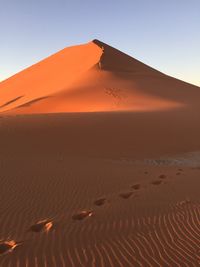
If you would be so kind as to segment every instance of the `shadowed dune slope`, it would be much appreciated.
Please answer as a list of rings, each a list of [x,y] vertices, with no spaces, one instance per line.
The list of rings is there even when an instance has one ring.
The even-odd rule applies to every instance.
[[[21,114],[42,113],[71,112],[117,111],[147,111],[166,110],[191,108],[198,106],[198,100],[200,96],[200,91],[198,87],[189,84],[168,76],[148,66],[114,48],[97,40],[95,40],[87,44],[71,47],[65,49],[32,66],[4,81],[0,83],[0,112],[7,112],[12,114],[23,113]]]

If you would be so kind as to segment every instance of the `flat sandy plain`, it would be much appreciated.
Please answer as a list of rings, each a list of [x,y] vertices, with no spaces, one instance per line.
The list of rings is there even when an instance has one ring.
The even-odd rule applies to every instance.
[[[12,77],[0,84],[0,255],[0,267],[102,267],[165,266],[169,267],[200,266],[200,199],[199,194],[200,178],[200,135],[199,112],[200,88],[167,76],[99,41],[95,40],[89,44],[67,48]]]

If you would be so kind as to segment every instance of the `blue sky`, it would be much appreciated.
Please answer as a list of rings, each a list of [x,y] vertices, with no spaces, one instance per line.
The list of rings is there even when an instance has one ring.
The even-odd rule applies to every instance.
[[[65,47],[87,42],[93,39],[99,39],[152,66],[170,75],[200,86],[200,0],[69,0],[0,0],[0,81],[52,54]]]

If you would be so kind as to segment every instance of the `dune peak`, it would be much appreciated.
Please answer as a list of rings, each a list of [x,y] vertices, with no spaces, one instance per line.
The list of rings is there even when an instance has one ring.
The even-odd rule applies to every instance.
[[[102,48],[103,46],[104,44],[105,46],[105,43],[97,39],[93,39],[92,42]]]

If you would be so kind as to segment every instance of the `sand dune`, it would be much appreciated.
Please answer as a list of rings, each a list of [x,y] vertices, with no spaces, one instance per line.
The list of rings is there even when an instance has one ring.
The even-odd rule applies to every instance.
[[[119,111],[144,111],[167,110],[179,109],[198,104],[197,100],[200,95],[198,87],[183,82],[163,74],[114,48],[97,40],[95,40],[87,44],[71,47],[65,49],[0,83],[0,111],[15,114],[69,112]]]
[[[0,243],[0,267],[9,267],[142,267],[162,266],[173,267],[183,267],[200,266],[200,210],[199,187],[200,162],[199,157],[200,145],[199,106],[200,88],[168,76],[95,39],[88,44],[67,48],[0,83]]]

